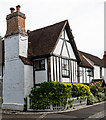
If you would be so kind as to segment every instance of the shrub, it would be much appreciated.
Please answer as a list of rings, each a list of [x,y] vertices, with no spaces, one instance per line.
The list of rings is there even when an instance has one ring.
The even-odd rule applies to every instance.
[[[82,96],[86,96],[90,95],[90,91],[89,86],[81,84],[74,83],[72,86],[72,84],[68,84],[57,82],[44,82],[42,83],[41,83],[39,88],[33,87],[29,96],[31,100],[31,106],[29,106],[33,109],[44,109],[51,104],[54,106],[58,104],[59,105],[65,106],[67,103],[67,98],[76,97]]]
[[[89,86],[79,83],[73,83],[72,90],[72,95],[73,97],[84,96],[89,96],[91,94]]]
[[[87,105],[91,105],[98,102],[98,98],[96,97],[92,94],[87,98]]]
[[[65,106],[67,103],[67,98],[70,98],[71,96],[71,86],[73,86],[68,84],[57,82],[43,82],[45,83],[41,83],[40,88],[35,88],[37,87],[32,88],[31,94],[29,96],[31,99],[31,108],[36,109],[44,109],[51,104],[55,105],[58,104],[62,104],[62,106]]]
[[[97,92],[104,92],[104,88],[102,88],[102,84],[99,80],[99,82],[92,82],[90,85],[90,89],[92,94],[95,96],[99,93]]]

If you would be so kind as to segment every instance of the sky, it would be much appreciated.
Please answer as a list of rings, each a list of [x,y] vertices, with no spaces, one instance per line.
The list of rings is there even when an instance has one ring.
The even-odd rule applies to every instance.
[[[21,12],[26,14],[26,30],[32,30],[30,31],[40,28],[50,25],[51,25],[56,23],[67,19],[69,22],[71,30],[72,28],[72,33],[73,33],[77,48],[79,50],[95,55],[101,58],[103,57],[104,51],[104,1],[106,0],[0,0],[0,33],[3,37],[5,35],[6,31],[6,15],[10,14],[10,7],[14,7],[15,9],[15,6],[20,5],[21,7]]]

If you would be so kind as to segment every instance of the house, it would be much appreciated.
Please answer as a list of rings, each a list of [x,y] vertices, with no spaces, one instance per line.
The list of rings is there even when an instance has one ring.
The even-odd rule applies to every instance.
[[[89,82],[93,79],[104,79],[105,75],[103,74],[106,72],[104,72],[106,68],[106,64],[105,66],[103,59],[100,59],[99,57],[92,55],[91,54],[80,51],[78,52],[83,56],[83,60],[84,58],[87,62],[87,64],[88,62],[90,66],[88,67],[92,69],[88,69],[91,71],[88,76],[90,76],[89,81]],[[86,67],[85,65],[83,69],[87,68]],[[83,80],[82,78],[80,78],[84,81],[84,78],[83,76]],[[86,72],[84,72],[85,74],[86,74]],[[86,78],[85,80],[87,81]],[[85,75],[83,75],[85,76],[87,75]]]
[[[32,31],[25,31],[25,14],[21,13],[20,10],[20,5],[16,6],[16,12],[14,8],[10,8],[11,12],[11,14],[7,15],[6,19],[7,21],[7,28],[6,35],[5,35],[3,43],[4,47],[3,54],[4,52],[3,67],[3,109],[12,109],[21,110],[23,109],[24,101],[24,97],[28,96],[30,92],[32,87],[36,84],[38,84],[45,81],[56,81],[68,83],[78,82],[81,83],[88,83],[92,80],[91,79],[95,77],[93,74],[94,66],[95,65],[83,52],[79,51],[78,51],[72,32],[69,25],[68,20],[63,21],[43,28]]]

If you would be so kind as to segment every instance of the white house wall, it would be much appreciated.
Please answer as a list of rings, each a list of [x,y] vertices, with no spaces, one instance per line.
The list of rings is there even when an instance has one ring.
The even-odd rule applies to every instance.
[[[65,30],[65,34],[64,34],[64,31],[62,32],[62,35],[58,42],[55,49],[54,49],[53,53],[54,55],[58,55],[59,56],[61,53],[62,52],[62,55],[61,56],[68,57],[68,58],[76,60],[76,57],[75,57],[74,51],[73,51],[71,44],[69,43],[69,39],[67,35],[66,30]],[[68,55],[68,52],[69,52],[69,55]],[[67,51],[67,49],[69,50]],[[64,36],[64,35],[66,35]],[[65,41],[65,42],[64,41]],[[64,42],[64,43],[63,42]]]
[[[47,75],[48,70],[46,69],[48,69],[47,64],[47,59],[45,57],[45,70],[35,71],[35,84],[42,83],[40,82],[45,82],[46,81],[47,83],[48,79],[48,73]]]
[[[100,66],[98,66],[94,65],[94,79],[100,79]]]
[[[88,76],[88,72],[86,72],[90,69],[89,68],[81,67],[79,67],[79,72],[80,70],[79,75],[79,82],[82,83],[90,83],[93,78],[94,77]]]
[[[106,68],[104,68],[104,78],[106,84]]]
[[[24,101],[24,65],[20,59],[16,59],[18,60],[5,61],[5,69],[4,73],[3,88],[3,108],[13,109],[17,109],[21,110],[23,109]]]
[[[62,76],[62,61],[61,63],[62,60],[63,59],[55,56],[51,56],[50,59],[51,63],[50,61],[51,65],[50,63],[51,69],[51,81],[58,81],[68,83],[74,82],[78,82],[77,75],[77,62],[75,61],[69,60],[69,64],[70,62],[69,67],[70,73],[70,77],[68,78]]]
[[[27,54],[28,50],[28,36],[23,36],[19,35],[19,39],[20,37],[19,42],[19,55],[25,57],[27,57],[28,52]]]
[[[75,55],[73,51],[72,47],[69,42],[66,42],[68,48],[69,54],[71,59],[76,59]]]
[[[10,60],[14,58],[14,59],[17,58],[18,58],[19,54],[19,35],[14,35],[12,36],[11,36],[7,38],[6,37],[4,42],[5,46],[5,52],[6,50],[5,55],[5,60]]]
[[[8,37],[4,39],[5,53],[5,66],[4,71],[3,75],[4,73],[3,84],[3,108],[14,109],[19,110],[23,110],[24,100],[24,64],[19,57],[19,55],[21,55],[23,54],[24,57],[24,51],[26,48],[24,50],[22,40],[20,43],[20,38],[21,40],[25,38],[26,39],[25,35],[23,38],[21,35],[18,34],[14,35]],[[21,53],[20,51],[21,48]]]
[[[66,46],[65,41],[64,43],[62,53],[62,55],[61,56],[69,58],[68,52]]]
[[[24,65],[24,97],[28,96],[30,93],[31,89],[33,86],[33,66],[28,65]]]
[[[56,47],[53,52],[53,54],[58,55],[60,55],[63,42],[63,40],[59,39],[58,43],[57,43]]]
[[[50,61],[51,71],[51,81],[59,81],[68,83],[71,82],[78,82],[77,73],[77,65],[78,67],[76,60],[77,62],[76,57],[74,53],[73,49],[70,43],[69,44],[69,39],[67,35],[66,30],[64,29],[60,38],[56,46],[56,47],[53,52],[54,56],[51,56],[50,59],[51,63]],[[62,58],[69,60],[69,66],[70,74],[69,78],[67,77],[63,77],[62,74]]]

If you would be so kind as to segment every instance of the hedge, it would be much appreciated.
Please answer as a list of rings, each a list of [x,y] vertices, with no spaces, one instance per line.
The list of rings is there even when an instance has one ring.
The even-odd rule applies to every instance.
[[[90,94],[90,90],[88,86],[86,85],[74,83],[75,84],[68,84],[57,82],[45,82],[41,83],[39,88],[33,87],[29,96],[31,100],[31,108],[34,109],[44,109],[51,104],[55,106],[55,105],[60,104],[63,106],[65,106],[67,103],[67,98],[75,97],[84,96],[89,96]]]

